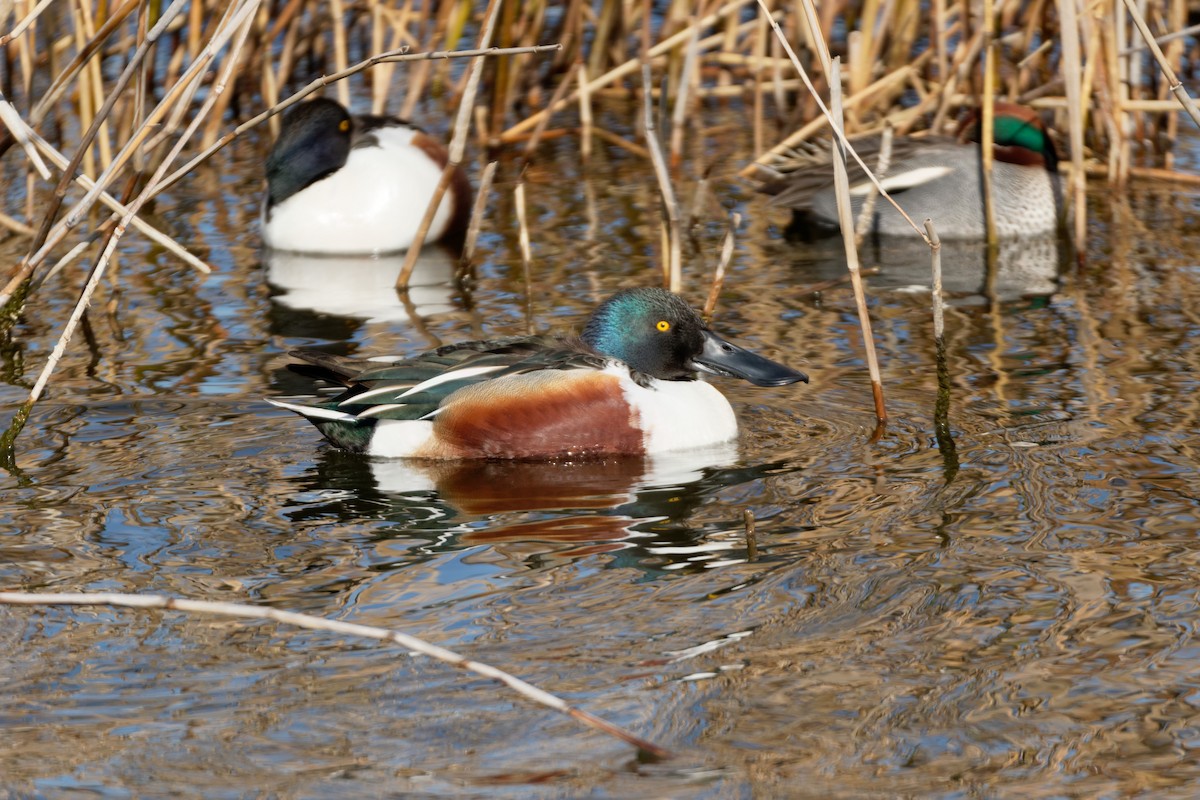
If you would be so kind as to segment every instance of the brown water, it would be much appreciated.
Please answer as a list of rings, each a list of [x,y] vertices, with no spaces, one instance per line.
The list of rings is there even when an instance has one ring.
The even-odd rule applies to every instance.
[[[750,151],[731,123],[695,148],[716,163],[722,201],[746,216],[716,327],[811,374],[812,385],[767,390],[719,379],[743,423],[740,450],[654,464],[453,467],[429,472],[332,452],[308,424],[260,399],[306,387],[284,369],[287,349],[312,346],[367,355],[416,352],[438,342],[524,332],[528,319],[511,196],[512,162],[491,204],[474,291],[451,289],[444,260],[428,259],[411,307],[401,307],[379,277],[355,272],[358,297],[311,290],[310,265],[262,262],[255,218],[263,142],[241,141],[157,205],[158,221],[219,268],[205,280],[129,235],[116,273],[96,299],[89,338],[78,336],[19,443],[19,471],[0,477],[0,587],[33,590],[149,592],[254,603],[403,630],[508,670],[677,753],[663,764],[639,763],[631,749],[478,678],[385,645],[275,626],[123,610],[0,607],[0,792],[21,796],[538,797],[1191,796],[1200,777],[1200,652],[1194,630],[1200,610],[1200,456],[1197,452],[1200,281],[1198,195],[1176,186],[1135,186],[1120,203],[1102,186],[1092,196],[1089,252],[1082,270],[1062,262],[1053,242],[1010,247],[989,289],[976,252],[954,247],[946,256],[953,449],[934,435],[936,384],[929,307],[925,254],[884,253],[885,273],[868,281],[892,423],[877,443],[851,292],[844,285],[815,295],[804,288],[843,272],[838,248],[781,242],[783,217],[730,179]],[[548,142],[527,177],[535,256],[529,322],[536,331],[576,328],[597,299],[619,287],[656,283],[659,206],[646,164],[604,146],[584,168],[570,139]],[[77,267],[48,283],[3,349],[0,401],[11,415],[39,370],[82,282]],[[710,211],[686,266],[689,299],[702,303],[724,224]],[[758,557],[747,559],[742,510],[758,517]]]

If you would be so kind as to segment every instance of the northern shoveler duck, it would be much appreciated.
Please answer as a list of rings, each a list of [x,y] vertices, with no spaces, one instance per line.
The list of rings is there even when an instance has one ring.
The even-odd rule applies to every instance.
[[[759,386],[779,386],[808,380],[804,374],[740,348],[715,334],[679,296],[659,288],[623,290],[599,305],[578,337],[531,336],[449,345],[409,359],[355,361],[317,352],[293,352],[304,364],[291,366],[295,371],[344,385],[345,390],[327,402],[308,404],[270,400],[273,404],[300,414],[312,422],[329,441],[342,449],[388,458],[466,459],[571,459],[610,455],[648,455],[727,442],[737,435],[737,423],[730,404],[716,388],[695,379],[698,372],[741,378]]]
[[[410,246],[449,158],[446,148],[413,125],[393,117],[351,115],[334,100],[318,99],[301,104],[285,115],[282,130],[265,164],[268,189],[262,215],[263,240],[272,249],[311,253],[362,254],[396,252]],[[424,241],[461,239],[470,216],[470,184],[463,171],[457,170]]]
[[[942,239],[983,239],[985,232],[978,112],[971,112],[959,127],[959,136],[897,137],[893,142],[890,166],[880,182],[918,225],[930,217]],[[1057,152],[1043,122],[1031,109],[999,101],[994,105],[994,134],[993,193],[997,234],[1005,238],[1056,231],[1062,207]],[[774,196],[771,204],[793,209],[793,221],[788,233],[803,237],[839,231],[828,150],[815,157],[802,157],[791,171],[765,183],[759,190]],[[885,199],[876,198],[873,232],[881,236],[915,235],[911,227]],[[853,159],[848,164],[855,215],[872,186]],[[852,142],[867,165],[872,166],[878,158],[879,138],[873,137]]]

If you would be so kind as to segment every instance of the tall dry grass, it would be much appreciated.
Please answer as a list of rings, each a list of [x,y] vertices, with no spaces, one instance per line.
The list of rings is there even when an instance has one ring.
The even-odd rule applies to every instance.
[[[200,0],[168,3],[151,0],[9,0],[0,3],[0,42],[3,54],[0,108],[0,150],[24,169],[22,200],[0,210],[0,232],[28,240],[27,255],[0,279],[5,331],[47,276],[69,259],[92,258],[74,321],[85,312],[89,293],[129,226],[154,240],[188,268],[207,271],[203,261],[138,215],[136,211],[250,126],[278,124],[275,114],[302,92],[323,88],[347,104],[351,74],[369,98],[370,111],[411,115],[418,107],[440,109],[483,148],[535,159],[538,142],[552,136],[578,136],[581,159],[602,143],[653,158],[664,196],[664,250],[671,267],[678,263],[681,204],[670,190],[689,144],[706,125],[704,110],[712,100],[737,104],[762,150],[745,156],[744,176],[777,163],[799,142],[827,132],[827,124],[767,22],[775,18],[819,94],[827,98],[829,77],[818,44],[840,58],[846,134],[895,129],[897,133],[949,127],[961,108],[995,97],[1043,109],[1070,143],[1077,208],[1086,177],[1120,186],[1137,175],[1171,176],[1180,107],[1121,0],[990,0],[985,4],[939,0],[792,0],[604,1],[499,0],[492,46],[523,50],[485,60],[477,94],[460,60],[422,55],[468,48],[477,40],[487,3],[458,0]],[[1189,74],[1196,43],[1182,35],[1188,12],[1185,0],[1155,0],[1137,5],[1150,32],[1162,38],[1163,59],[1178,73]],[[591,110],[608,99],[648,96],[653,106],[610,131]],[[67,328],[56,352],[71,338]]]

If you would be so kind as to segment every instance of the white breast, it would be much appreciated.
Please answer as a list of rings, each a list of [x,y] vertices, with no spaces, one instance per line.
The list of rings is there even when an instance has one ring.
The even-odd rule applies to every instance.
[[[640,387],[629,376],[627,367],[615,364],[606,367],[605,371],[619,376],[626,400],[637,416],[636,424],[645,432],[645,453],[651,454],[711,446],[735,439],[737,435],[736,417],[726,398],[714,387],[702,381],[674,381],[652,380],[649,387]]]
[[[381,145],[352,148],[347,162],[341,169],[290,197],[264,214],[263,241],[271,248],[300,252],[354,254],[395,252],[410,247],[443,171],[425,152],[411,143],[415,132],[407,128],[389,126],[372,131]],[[445,232],[453,211],[452,195],[446,192],[425,241],[433,242]]]

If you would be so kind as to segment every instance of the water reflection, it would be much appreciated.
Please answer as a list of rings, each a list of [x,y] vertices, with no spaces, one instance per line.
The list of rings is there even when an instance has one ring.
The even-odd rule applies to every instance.
[[[371,524],[371,539],[417,538],[424,542],[417,549],[427,555],[482,545],[509,547],[508,556],[541,557],[568,558],[636,547],[639,559],[651,551],[663,555],[638,566],[656,570],[711,561],[720,553],[744,546],[744,542],[725,541],[696,549],[705,535],[705,526],[694,523],[694,514],[717,493],[760,480],[766,475],[794,469],[777,464],[737,467],[737,446],[731,442],[717,447],[645,458],[619,458],[565,463],[480,461],[443,463],[397,460],[370,460],[331,449],[322,450],[312,470],[294,479],[298,489],[280,511],[293,522],[328,522],[335,519],[342,524]],[[741,520],[732,514],[728,521],[735,528]],[[417,555],[409,550],[406,563]]]
[[[279,292],[272,298],[275,303],[288,309],[359,319],[369,322],[410,322],[417,318],[451,311],[456,262],[451,252],[437,246],[423,248],[411,275],[408,293],[396,292],[395,284],[406,258],[405,252],[376,256],[317,255],[271,250],[263,251],[268,283]]]
[[[969,241],[942,241],[943,288],[949,301],[959,305],[973,305],[992,299],[1001,302],[1009,302],[1028,297],[1052,295],[1058,289],[1058,279],[1066,256],[1065,245],[1053,234],[1002,239],[999,245],[993,270],[989,271],[986,244]],[[874,288],[929,291],[932,282],[930,248],[915,235],[911,237],[873,237],[864,241],[859,254],[863,267],[879,266],[880,272],[868,279]],[[813,242],[800,245],[784,242],[778,246],[790,249],[790,257],[805,269],[805,277],[817,280],[841,278],[845,273],[842,245],[840,239]]]

